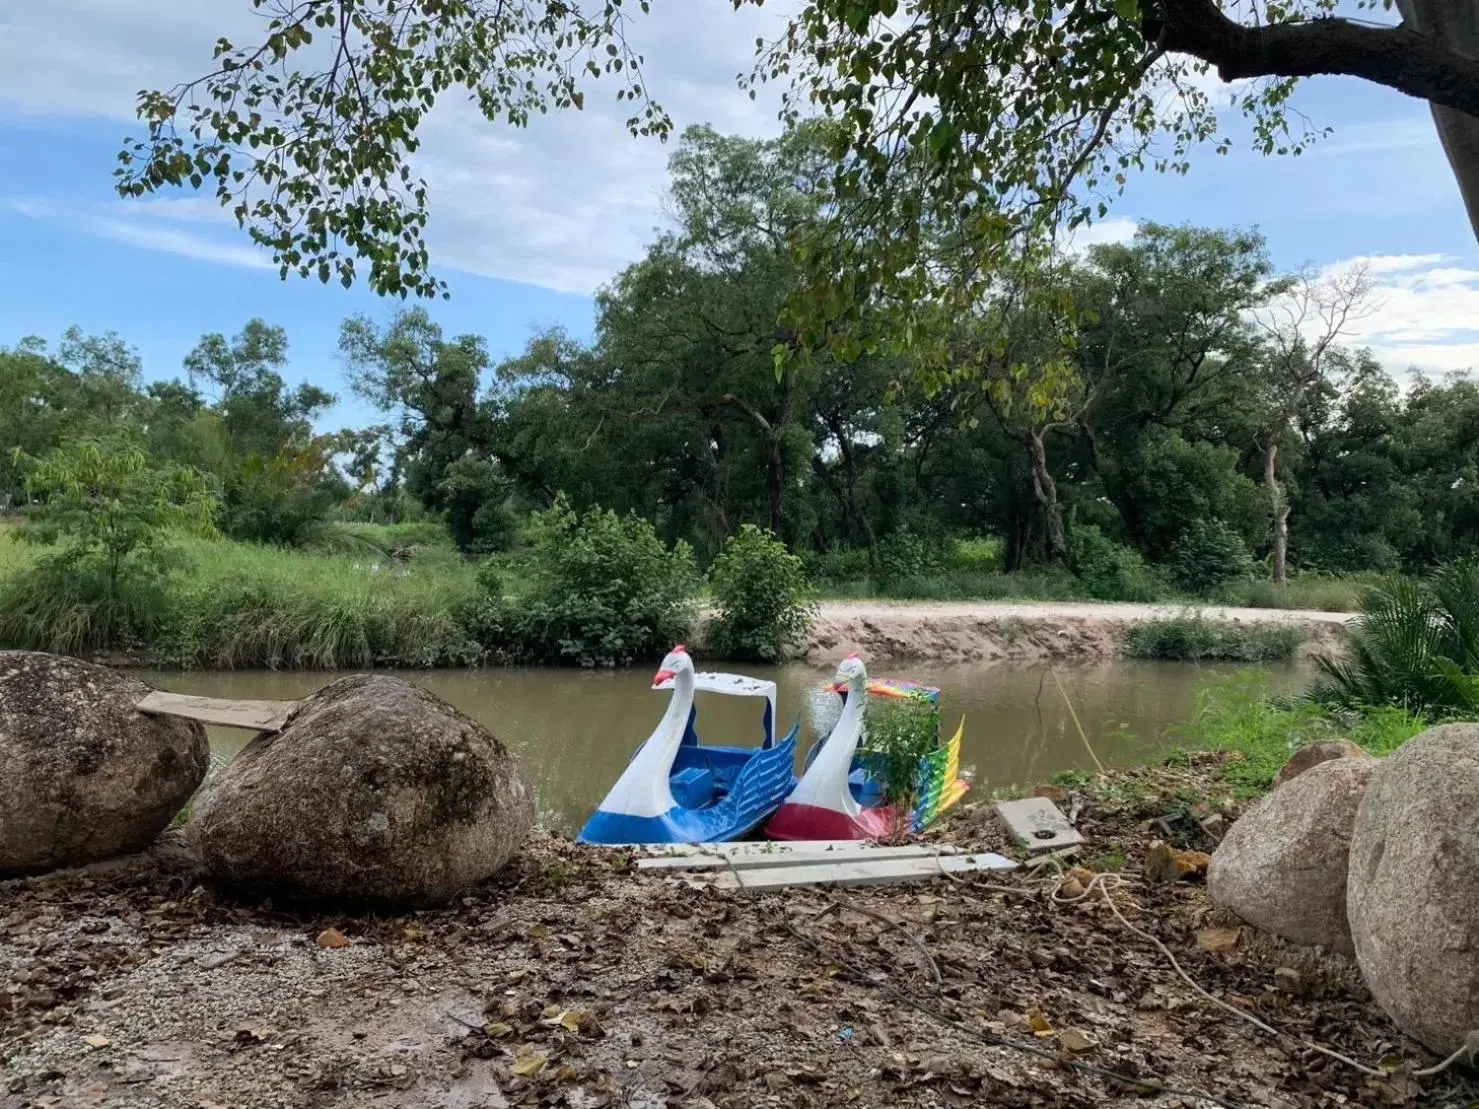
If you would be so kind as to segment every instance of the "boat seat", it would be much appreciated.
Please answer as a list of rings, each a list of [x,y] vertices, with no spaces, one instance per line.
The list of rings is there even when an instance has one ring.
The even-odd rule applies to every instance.
[[[716,788],[715,776],[707,769],[700,767],[689,767],[675,773],[670,777],[670,785],[675,800],[680,807],[692,809],[702,807],[709,802]]]

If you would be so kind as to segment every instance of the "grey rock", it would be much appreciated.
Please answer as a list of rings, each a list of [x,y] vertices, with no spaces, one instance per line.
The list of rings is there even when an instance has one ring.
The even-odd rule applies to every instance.
[[[0,651],[0,877],[86,864],[148,847],[186,803],[205,775],[209,754],[205,730],[196,722],[141,714],[133,706],[152,689],[138,678],[97,665],[45,653]]]
[[[1296,750],[1275,778],[1274,785],[1279,786],[1318,764],[1337,758],[1370,758],[1369,754],[1358,745],[1343,738],[1306,745]]]
[[[1351,842],[1348,887],[1349,921],[1358,964],[1375,1000],[1402,1030],[1442,1055],[1458,1049],[1479,1025],[1479,902],[1475,882],[1479,864],[1479,724],[1455,724],[1428,729],[1380,762],[1359,809]]]
[[[1370,757],[1336,759],[1320,763],[1262,797],[1231,827],[1214,852],[1208,871],[1208,889],[1213,901],[1253,926],[1298,943],[1321,946],[1348,954],[1353,950],[1347,919],[1347,864],[1352,829],[1360,802],[1378,762]]]
[[[426,904],[441,901],[498,871],[521,846],[533,825],[533,802],[513,759],[500,742],[470,718],[423,689],[394,677],[361,675],[338,680],[303,701],[278,733],[256,737],[211,783],[187,828],[209,874],[221,882],[344,901]]]

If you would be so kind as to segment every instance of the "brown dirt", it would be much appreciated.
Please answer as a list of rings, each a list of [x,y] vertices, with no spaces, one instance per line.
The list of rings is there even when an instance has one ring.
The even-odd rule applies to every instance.
[[[1291,610],[1101,603],[828,601],[821,605],[805,654],[809,662],[834,662],[841,652],[858,651],[871,659],[928,659],[953,662],[1009,660],[1041,661],[1110,659],[1120,654],[1126,629],[1136,623],[1197,615],[1207,620],[1241,624],[1294,624],[1305,632],[1302,655],[1338,648],[1341,629],[1354,618],[1353,614]]]
[[[1199,884],[1135,885],[1116,895],[1125,914],[1169,945],[1197,981],[1283,1031],[1278,1041],[1200,1001],[1149,943],[1123,930],[1097,895],[1071,907],[1053,903],[1047,885],[1019,873],[906,887],[727,894],[632,872],[627,859],[541,837],[501,875],[445,909],[382,918],[233,903],[197,883],[188,853],[169,841],[145,858],[0,887],[0,1106],[131,1109],[481,1109],[511,1105],[743,1107],[919,1106],[1200,1107],[1215,1103],[1162,1088],[1210,1091],[1229,1104],[1280,1107],[1418,1105],[1419,1090],[1399,1073],[1377,1082],[1298,1046],[1311,1037],[1369,1062],[1387,1054],[1420,1066],[1433,1060],[1401,1037],[1370,1002],[1350,964],[1241,934],[1235,949],[1218,955],[1197,947],[1197,930],[1220,923]],[[1193,849],[1211,844],[1187,811],[1219,797],[1217,757],[1169,768],[1118,772],[1085,788],[1080,826],[1089,838],[1088,862],[1135,869],[1156,836]],[[966,847],[1001,847],[1001,833],[978,805],[932,833]],[[1477,1092],[1454,1076],[1429,1083],[1427,1105],[1461,1104]],[[321,947],[315,940],[331,926],[351,941],[344,947]],[[1119,1072],[1127,1082],[1071,1068],[1073,1062]]]

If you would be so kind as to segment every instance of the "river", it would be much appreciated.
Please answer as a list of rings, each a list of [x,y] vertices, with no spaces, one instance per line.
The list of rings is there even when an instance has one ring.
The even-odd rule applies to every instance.
[[[1199,689],[1237,671],[1237,667],[1154,662],[1114,661],[1086,664],[1033,665],[1007,663],[890,665],[887,674],[941,687],[943,728],[952,734],[961,713],[966,715],[962,763],[973,770],[977,788],[1038,782],[1061,770],[1092,768],[1093,763],[1053,677],[1055,672],[1095,751],[1106,764],[1128,765],[1146,760],[1175,741],[1167,731],[1192,718]],[[539,668],[404,672],[400,675],[438,694],[487,727],[515,752],[535,792],[540,819],[551,829],[574,833],[663,714],[666,695],[649,690],[646,671],[586,672]],[[339,675],[323,672],[232,672],[147,673],[150,684],[174,692],[246,699],[298,699]],[[760,704],[750,699],[700,694],[699,731],[706,742],[749,742],[760,735]],[[781,668],[734,666],[733,670],[776,680],[779,690],[779,728],[783,733],[798,716],[802,718],[802,750],[810,741],[808,699],[831,672],[798,665]],[[1268,669],[1272,693],[1297,688],[1309,675],[1306,667],[1291,664]],[[245,732],[211,728],[212,749],[229,757],[250,738]]]

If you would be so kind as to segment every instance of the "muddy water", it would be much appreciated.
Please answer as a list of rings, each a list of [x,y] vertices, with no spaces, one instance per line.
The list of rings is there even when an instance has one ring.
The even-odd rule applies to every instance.
[[[470,671],[405,672],[403,676],[428,688],[485,725],[513,749],[534,789],[541,818],[552,829],[575,832],[661,717],[667,695],[649,691],[646,671],[588,672],[489,669]],[[1047,666],[1003,663],[963,665],[920,664],[891,666],[888,674],[941,686],[944,727],[952,733],[961,712],[966,718],[962,763],[973,768],[977,786],[1037,782],[1060,770],[1091,768],[1092,761]],[[1173,741],[1166,732],[1191,718],[1199,689],[1237,669],[1174,663],[1118,661],[1083,665],[1058,664],[1054,669],[1096,753],[1109,765],[1143,761]],[[298,699],[337,676],[329,673],[154,673],[147,677],[156,686],[175,692],[248,699]],[[699,694],[699,729],[706,742],[747,743],[760,736],[761,701]],[[794,665],[786,668],[733,667],[778,682],[781,732],[800,715],[803,751],[810,740],[808,701],[828,672]],[[1302,668],[1287,666],[1270,671],[1269,688],[1275,692],[1299,686],[1308,676]],[[232,754],[250,738],[243,732],[211,728],[211,745],[221,753]]]

